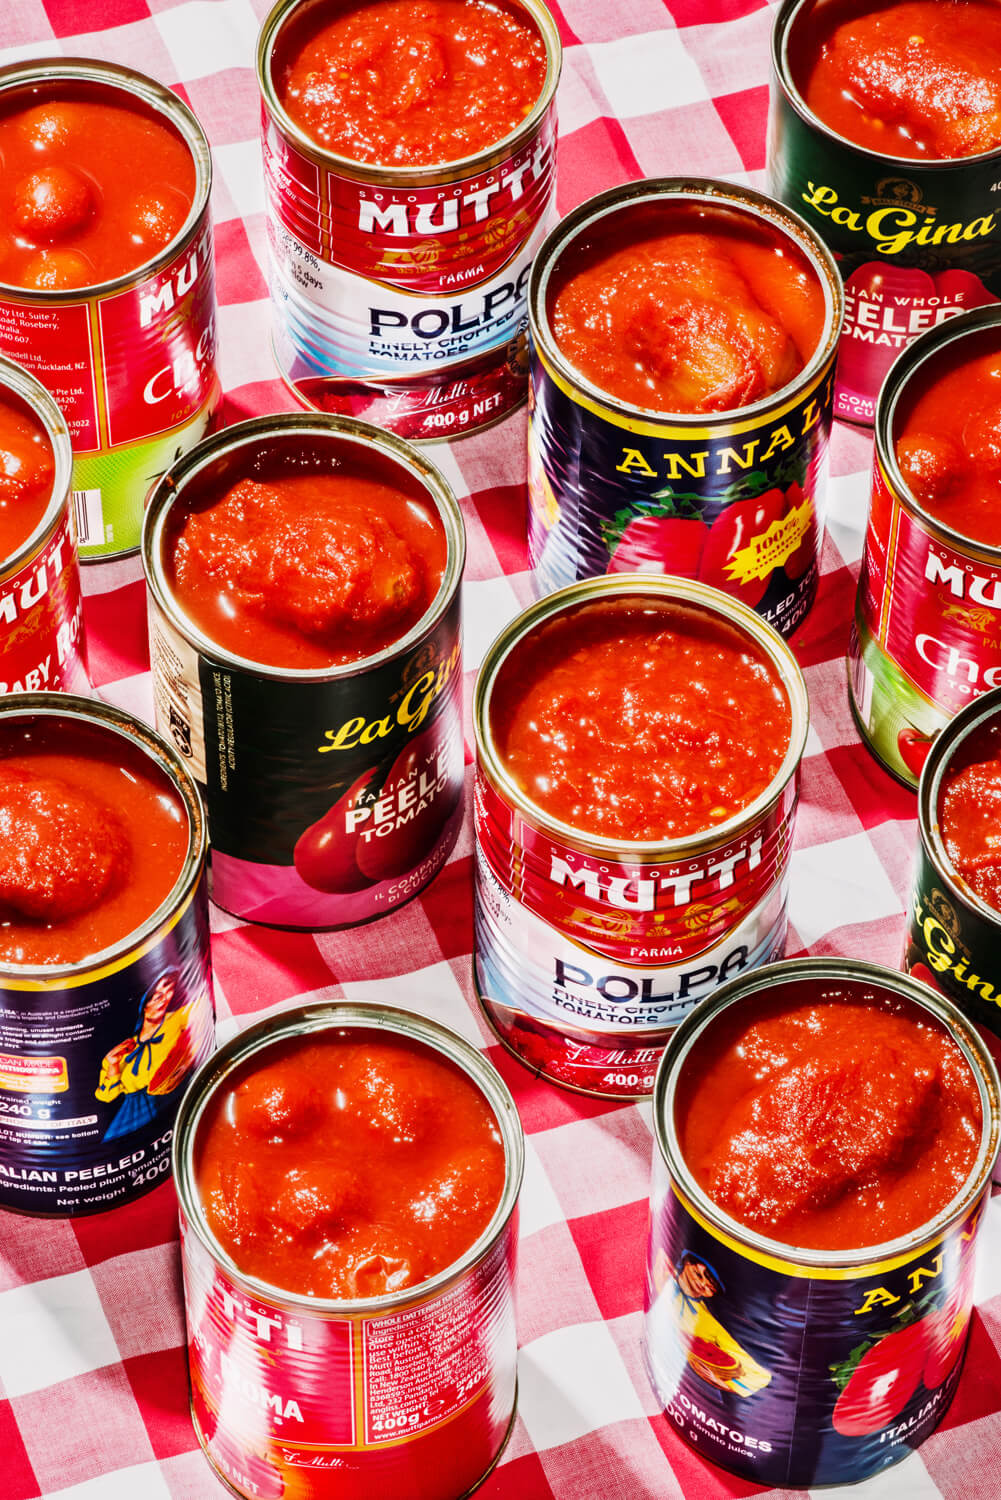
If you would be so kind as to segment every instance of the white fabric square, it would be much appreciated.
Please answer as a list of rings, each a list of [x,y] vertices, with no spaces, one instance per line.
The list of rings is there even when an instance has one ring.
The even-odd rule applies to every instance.
[[[519,1198],[519,1233],[523,1239],[537,1231],[563,1221],[563,1213],[554,1190],[536,1150],[531,1136],[527,1136],[525,1142],[525,1163],[523,1184]]]
[[[826,529],[846,564],[855,564],[861,560],[867,522],[867,505],[860,503],[860,495],[866,491],[867,481],[865,474],[849,474],[827,479]]]
[[[977,1252],[974,1291],[974,1301],[977,1306],[1001,1295],[1001,1257],[988,1249],[988,1244],[995,1245],[1001,1240],[1001,1196],[988,1199],[985,1212],[985,1221]]]
[[[0,1383],[9,1398],[25,1395],[119,1361],[119,1351],[89,1271],[81,1271],[8,1290],[0,1295]]]
[[[463,665],[466,672],[478,669],[486,651],[498,634],[520,611],[520,606],[509,577],[502,576],[494,579],[464,582],[462,594]]]
[[[574,1441],[612,1423],[644,1417],[643,1406],[607,1327],[599,1321],[556,1330],[523,1347],[519,1357],[519,1413],[537,1450],[541,1451]]]
[[[267,208],[260,143],[255,140],[214,146],[212,154],[215,170],[225,183],[234,204],[240,216],[245,219],[265,212]]]
[[[134,715],[142,721],[151,725],[155,723],[155,712],[151,673],[145,672],[102,685],[99,690],[100,699]]]
[[[348,981],[343,984],[343,997],[346,1004],[383,1004],[408,1010],[436,1021],[456,1032],[478,1049],[483,1049],[483,1040],[475,1019],[449,964],[443,961],[408,974],[387,977],[369,981]]]
[[[139,1495],[144,1500],[171,1500],[171,1491],[157,1463],[151,1462],[112,1471],[70,1487],[50,1493],[52,1500],[135,1500]],[[203,1458],[199,1454],[207,1480],[210,1472]]]
[[[231,391],[245,384],[276,380],[278,372],[271,345],[272,322],[270,300],[262,299],[252,302],[223,305],[218,308],[219,371],[224,390]]]
[[[803,945],[808,947],[836,928],[902,914],[903,907],[867,836],[863,833],[829,843],[795,851],[791,863],[789,917]]]
[[[867,1480],[843,1486],[830,1486],[808,1492],[814,1500],[942,1500],[942,1493],[925,1467],[918,1452],[913,1452],[907,1458]]]
[[[591,44],[588,48],[598,80],[607,98],[612,111],[620,120],[677,108],[708,99],[710,95],[696,62],[686,50],[679,31],[659,31],[603,43]]]
[[[0,48],[0,67],[16,63],[54,56],[66,56],[66,47],[60,39],[46,38],[39,41],[4,48]]]
[[[259,27],[250,0],[190,0],[174,9],[157,14],[154,19],[175,66],[178,77],[188,82],[233,68],[245,68],[253,64]]]

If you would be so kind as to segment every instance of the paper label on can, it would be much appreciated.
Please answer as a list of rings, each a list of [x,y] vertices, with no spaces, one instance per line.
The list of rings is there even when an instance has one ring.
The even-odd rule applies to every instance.
[[[0,352],[30,370],[54,397],[68,425],[74,455],[99,449],[98,394],[94,379],[94,343],[89,304],[83,303],[42,306],[0,298]]]
[[[88,685],[83,653],[81,592],[79,570],[70,517],[66,511],[47,544],[16,574],[0,586],[0,693],[48,691],[88,692]]]
[[[986,1027],[996,1036],[1001,1035],[1001,943],[998,938],[1001,915],[978,911],[958,899],[943,883],[926,851],[922,835],[911,892],[907,939],[903,969],[947,996],[979,1027]]]
[[[156,725],[160,732],[172,742],[184,758],[193,777],[203,786],[206,780],[203,697],[200,683],[198,654],[168,622],[150,598],[148,613],[149,642]]]

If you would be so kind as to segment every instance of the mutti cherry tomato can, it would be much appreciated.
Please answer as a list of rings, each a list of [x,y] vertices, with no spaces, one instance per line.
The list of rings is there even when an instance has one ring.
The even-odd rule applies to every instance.
[[[499,635],[484,659],[475,689],[474,713],[477,759],[474,808],[476,844],[474,980],[485,1017],[502,1042],[523,1062],[550,1080],[583,1093],[616,1097],[649,1096],[664,1046],[683,1017],[727,979],[783,954],[789,869],[801,759],[808,726],[807,694],[800,670],[783,640],[748,608],[697,582],[637,575],[584,581],[534,604]],[[671,602],[701,618],[734,624],[773,666],[790,699],[791,731],[787,752],[768,790],[741,812],[705,833],[658,842],[625,843],[585,833],[544,813],[517,783],[498,751],[490,713],[498,674],[512,652],[550,622],[613,599]]]
[[[471,1044],[433,1021],[389,1007],[331,1004],[293,1009],[242,1032],[208,1061],[184,1099],[175,1140],[175,1169],[179,1200],[192,1414],[196,1435],[211,1465],[232,1491],[248,1500],[367,1500],[383,1495],[398,1500],[459,1500],[474,1489],[498,1459],[513,1425],[516,1399],[516,1337],[513,1306],[518,1198],[523,1173],[524,1141],[517,1109],[497,1071]],[[462,1258],[419,1285],[367,1298],[337,1299],[295,1294],[252,1276],[219,1244],[207,1221],[198,1186],[198,1135],[206,1110],[235,1067],[281,1042],[332,1033],[349,1036],[357,1028],[420,1043],[460,1069],[480,1090],[496,1119],[506,1158],[505,1184],[493,1218]]]
[[[0,962],[0,1208],[48,1217],[76,1217],[131,1202],[169,1179],[174,1120],[186,1084],[215,1046],[215,1015],[210,964],[205,821],[198,792],[179,755],[140,721],[113,707],[67,693],[39,693],[0,697],[0,763],[41,743],[59,748],[85,733],[100,756],[148,763],[152,776],[182,809],[187,821],[187,849],[182,868],[166,899],[125,937],[77,963]]]
[[[1001,228],[996,197],[1001,151],[948,160],[933,160],[884,155],[849,141],[820,121],[806,104],[799,86],[816,49],[817,17],[825,11],[825,0],[785,0],[774,19],[768,150],[768,190],[800,214],[833,252],[845,285],[845,323],[838,356],[835,416],[869,426],[875,421],[879,389],[897,355],[920,334],[955,315],[1001,299]]]
[[[365,423],[305,412],[247,421],[212,435],[167,472],[150,497],[143,536],[156,722],[184,756],[206,799],[211,850],[212,899],[241,918],[282,927],[311,929],[353,926],[395,909],[421,891],[446,863],[462,819],[464,752],[461,718],[460,586],[465,554],[465,532],[458,504],[439,472],[409,444]],[[183,511],[257,472],[326,473],[356,456],[384,482],[416,496],[440,522],[448,553],[441,584],[426,613],[400,639],[359,661],[324,669],[295,670],[241,658],[207,637],[179,603],[165,565],[174,524]]]
[[[0,401],[38,423],[51,447],[54,464],[52,498],[38,525],[12,555],[0,559],[0,694],[57,690],[77,693],[89,691],[81,603],[80,575],[70,491],[72,456],[66,420],[47,391],[25,369],[0,357]]]
[[[73,450],[72,498],[81,560],[100,560],[138,550],[144,500],[153,481],[207,431],[222,394],[216,367],[216,310],[212,230],[209,209],[212,157],[200,123],[177,95],[140,73],[102,61],[61,57],[0,68],[0,113],[24,110],[64,97],[140,109],[170,128],[190,150],[196,178],[194,199],[183,227],[163,250],[126,274],[99,284],[63,290],[41,290],[5,283],[0,265],[0,351],[30,369],[57,400],[69,427]]]
[[[895,455],[901,409],[934,362],[966,348],[972,358],[979,350],[977,335],[1001,330],[1001,308],[981,308],[924,334],[899,358],[880,392],[877,408],[871,502],[848,654],[849,698],[864,741],[881,762],[904,783],[915,788],[933,738],[968,701],[1001,684],[1001,548],[978,543],[937,519],[913,496]]]
[[[547,229],[554,203],[556,139],[555,95],[563,53],[555,23],[541,0],[513,0],[512,9],[536,27],[546,49],[547,69],[541,94],[521,125],[495,145],[466,158],[431,166],[360,163],[321,147],[289,116],[279,94],[292,49],[324,8],[311,0],[279,0],[263,25],[256,58],[263,103],[262,123],[276,359],[291,392],[307,407],[362,418],[413,441],[449,439],[488,426],[524,402],[527,387],[526,292],[530,267]]]
[[[538,596],[602,573],[653,572],[698,579],[734,596],[755,610],[785,637],[803,621],[815,597],[832,407],[834,357],[842,318],[842,288],[831,256],[801,220],[780,205],[750,190],[711,180],[661,179],[635,182],[604,192],[582,204],[553,230],[538,253],[529,285],[530,379],[528,547]],[[768,235],[818,281],[826,311],[820,343],[798,376],[777,392],[732,410],[705,414],[668,414],[633,406],[593,384],[562,351],[553,332],[553,301],[567,277],[587,262],[594,245],[620,246],[678,227],[678,213],[689,233]]]
[[[663,1058],[654,1096],[654,1142],[645,1321],[645,1352],[648,1370],[670,1427],[703,1457],[756,1484],[802,1489],[860,1481],[907,1457],[941,1422],[958,1385],[970,1324],[976,1251],[999,1145],[999,1075],[980,1038],[952,1004],[915,981],[875,965],[839,960],[795,960],[769,966],[723,987],[681,1025]],[[942,1025],[972,1070],[984,1117],[975,1163],[961,1191],[935,1218],[893,1241],[846,1251],[802,1249],[742,1225],[713,1202],[696,1180],[681,1151],[675,1106],[693,1046],[738,1006],[753,1023],[759,1002],[775,994],[808,1001],[818,982],[846,998],[903,1000]]]

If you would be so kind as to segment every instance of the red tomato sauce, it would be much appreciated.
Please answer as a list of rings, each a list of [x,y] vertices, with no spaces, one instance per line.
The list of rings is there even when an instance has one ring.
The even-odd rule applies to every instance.
[[[959,754],[943,778],[938,813],[941,837],[948,857],[962,881],[986,903],[1001,914],[1001,723],[993,722],[981,726],[965,739]]]
[[[586,605],[546,621],[517,644],[500,669],[491,694],[490,721],[499,757],[527,796],[548,815],[589,834],[627,841],[658,841],[686,837],[727,821],[756,799],[772,783],[788,751],[791,733],[791,703],[777,672],[757,646],[735,627],[689,608],[630,598]]]
[[[148,757],[117,734],[66,720],[4,726],[0,731],[0,963],[41,965],[81,962],[124,938],[141,926],[168,896],[183,869],[189,842],[188,816],[176,788]]]
[[[801,372],[814,354],[824,330],[825,306],[821,282],[804,255],[787,236],[747,214],[722,208],[684,204],[611,216],[592,234],[583,234],[561,258],[548,294],[547,312],[555,342],[568,361],[593,384],[629,405],[662,412],[705,413],[741,408],[783,388]]]
[[[279,99],[289,115],[320,147],[358,162],[422,167],[462,159],[495,144],[515,130],[530,113],[542,91],[547,71],[546,47],[535,24],[516,7],[473,0],[379,0],[369,4],[325,7],[326,24],[309,36],[289,35],[288,62],[276,69]]]
[[[0,398],[0,567],[17,553],[41,523],[52,497],[55,463],[51,443],[41,423],[25,410]]]
[[[1001,7],[989,0],[906,0],[885,6],[833,5],[819,8],[799,31],[799,41],[789,54],[793,77],[807,104],[822,123],[851,142],[885,156],[936,159],[962,158],[1001,146]]]
[[[246,1062],[213,1094],[197,1133],[195,1172],[209,1228],[242,1272],[299,1295],[339,1298],[375,1297],[420,1284],[460,1259],[491,1221],[505,1184],[505,1154],[497,1122],[481,1092],[459,1068],[422,1043],[360,1028],[276,1043]]]
[[[179,514],[167,534],[165,563],[169,583],[183,611],[215,644],[241,657],[284,668],[314,670],[352,662],[374,654],[405,636],[427,611],[438,593],[448,557],[444,527],[427,492],[400,471],[353,460],[334,473],[247,477]]]
[[[916,500],[934,518],[970,539],[992,546],[1001,546],[1001,401],[1001,328],[967,335],[925,363],[908,382],[894,418],[894,447],[903,478]]]
[[[181,230],[192,205],[196,183],[195,163],[184,140],[164,119],[136,104],[124,89],[68,84],[37,88],[16,94],[0,120],[0,158],[5,166],[0,181],[0,281],[28,289],[56,291],[100,284],[133,271],[162,252]]]
[[[937,1021],[908,1002],[879,995],[865,986],[779,985],[750,1006],[734,1006],[706,1029],[688,1056],[675,1099],[675,1117],[682,1155],[702,1188],[717,1205],[743,1224],[789,1245],[837,1251],[884,1243],[921,1227],[941,1212],[965,1184],[978,1156],[983,1113],[975,1077],[959,1048]]]

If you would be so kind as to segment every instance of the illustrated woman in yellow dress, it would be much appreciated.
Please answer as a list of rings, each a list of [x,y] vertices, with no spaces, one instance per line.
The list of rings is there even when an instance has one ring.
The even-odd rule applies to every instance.
[[[160,976],[140,1001],[136,1031],[112,1048],[103,1059],[96,1097],[105,1103],[121,1099],[119,1107],[105,1132],[104,1139],[109,1140],[132,1133],[154,1118],[159,1111],[161,1098],[173,1091],[183,1080],[199,1053],[202,1039],[193,1034],[192,1019],[199,1000],[174,1005],[179,971],[171,970]]]
[[[765,1387],[771,1379],[770,1372],[758,1365],[707,1308],[708,1299],[726,1290],[719,1276],[708,1262],[688,1250],[682,1251],[676,1268],[661,1249],[653,1267],[653,1280],[657,1295],[651,1314],[657,1327],[656,1339],[651,1338],[651,1345],[661,1357],[666,1349],[681,1347],[675,1361],[675,1386],[686,1364],[702,1379],[720,1389],[746,1398]]]

